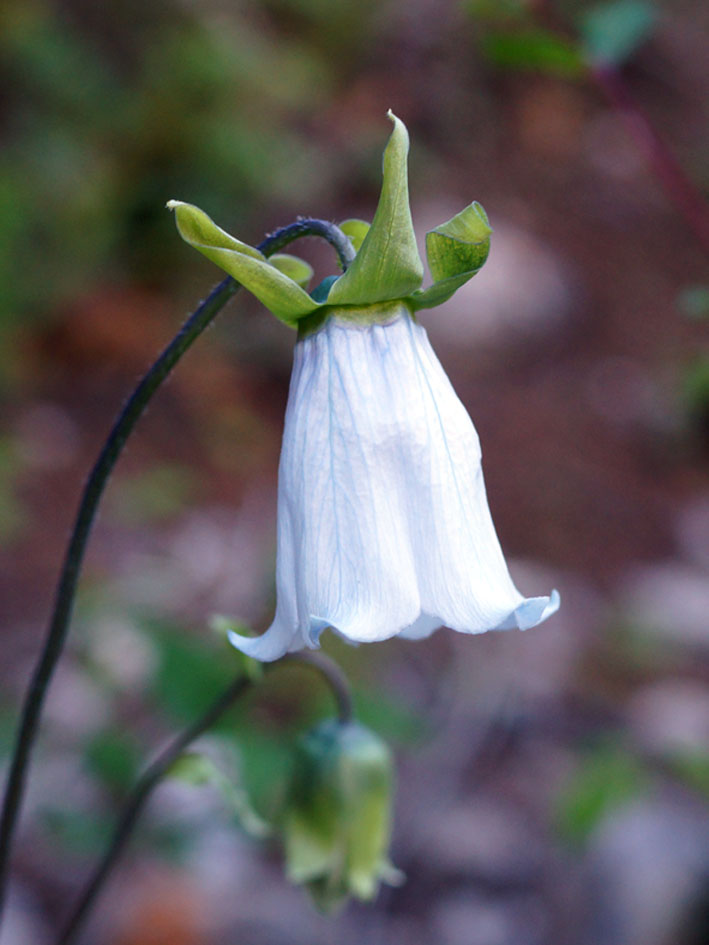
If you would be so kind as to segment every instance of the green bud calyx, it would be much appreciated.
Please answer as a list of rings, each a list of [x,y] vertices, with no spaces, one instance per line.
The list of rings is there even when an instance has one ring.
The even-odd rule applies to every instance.
[[[337,909],[351,896],[367,901],[375,896],[380,882],[401,882],[402,876],[387,860],[387,851],[390,837],[393,770],[390,752],[379,737],[359,724],[328,721],[307,733],[298,743],[289,795],[283,823],[287,872],[292,881],[306,886],[317,908],[327,913]]]

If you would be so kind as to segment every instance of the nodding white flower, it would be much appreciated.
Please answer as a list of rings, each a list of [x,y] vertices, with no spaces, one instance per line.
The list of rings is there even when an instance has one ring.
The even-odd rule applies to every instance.
[[[444,625],[464,633],[535,626],[559,609],[559,594],[524,599],[510,578],[488,508],[477,433],[416,318],[416,310],[439,304],[479,270],[487,256],[491,231],[483,209],[475,203],[427,235],[427,254],[434,284],[421,291],[423,269],[416,247],[408,202],[407,170],[408,136],[404,125],[392,115],[395,127],[385,152],[382,195],[371,227],[353,220],[342,226],[361,242],[354,262],[340,279],[326,281],[311,296],[284,274],[285,265],[270,261],[218,228],[203,212],[174,201],[181,235],[254,292],[280,318],[299,327],[279,471],[278,510],[277,604],[274,623],[257,639],[230,633],[231,643],[248,655],[267,662],[304,647],[317,647],[321,632],[328,626],[352,642],[371,642],[396,636],[419,640]]]

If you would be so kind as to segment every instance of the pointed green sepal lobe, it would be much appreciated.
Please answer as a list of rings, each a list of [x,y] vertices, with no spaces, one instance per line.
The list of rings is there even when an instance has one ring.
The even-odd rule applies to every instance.
[[[175,211],[178,230],[183,239],[221,268],[251,292],[278,318],[291,326],[300,318],[313,312],[318,306],[303,288],[269,261],[256,249],[236,239],[216,225],[209,216],[195,206],[171,199],[167,206]]]
[[[408,300],[415,310],[437,306],[451,297],[456,290],[476,274],[484,264],[489,254],[491,229],[486,213],[479,203],[474,202],[450,220],[426,234],[426,247],[428,263],[434,282],[427,290],[413,293]]]
[[[367,305],[371,303],[406,297],[420,287],[423,276],[423,267],[417,249],[409,204],[407,162],[409,143],[408,133],[403,123],[389,111],[394,128],[384,153],[382,190],[375,217],[357,255],[345,274],[333,285],[328,300],[329,304]]]
[[[356,252],[358,253],[370,228],[371,224],[363,220],[353,218],[343,221],[338,224],[340,230],[348,236]]]

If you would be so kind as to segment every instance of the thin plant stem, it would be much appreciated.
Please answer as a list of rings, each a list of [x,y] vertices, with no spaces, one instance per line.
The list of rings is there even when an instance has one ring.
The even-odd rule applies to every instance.
[[[144,772],[129,796],[116,825],[110,844],[81,896],[77,906],[57,940],[57,945],[70,945],[79,933],[113,867],[123,851],[141,812],[153,790],[189,745],[209,728],[254,682],[250,677],[240,676],[214,702],[200,718],[176,737],[155,759]]]
[[[212,726],[256,680],[249,676],[241,676],[230,685],[210,706],[200,718],[173,739],[146,769],[129,795],[117,821],[110,844],[91,876],[55,945],[74,945],[112,870],[126,846],[141,813],[154,789],[190,744]],[[336,701],[340,723],[351,722],[353,712],[352,697],[347,677],[335,661],[321,653],[304,652],[288,655],[265,668],[269,671],[285,665],[303,665],[314,669],[328,684]]]
[[[22,802],[28,768],[48,687],[63,649],[70,623],[78,580],[88,540],[99,503],[110,475],[129,436],[150,400],[179,360],[240,287],[230,276],[221,282],[198,307],[142,379],[117,418],[84,487],[58,582],[52,614],[42,649],[26,692],[9,770],[0,821],[0,924],[2,918],[12,845]],[[318,235],[328,240],[335,248],[343,269],[354,258],[354,251],[348,238],[333,223],[307,218],[302,219],[267,236],[258,248],[268,257],[297,238]]]

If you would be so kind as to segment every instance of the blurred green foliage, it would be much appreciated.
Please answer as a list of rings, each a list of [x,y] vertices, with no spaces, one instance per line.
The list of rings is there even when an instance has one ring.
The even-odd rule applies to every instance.
[[[135,781],[141,762],[140,749],[134,737],[124,731],[109,727],[92,735],[85,745],[83,751],[83,759],[88,770],[97,780],[110,790],[120,795],[128,790]]]
[[[709,424],[709,354],[699,353],[684,370],[682,381],[682,391],[686,412],[691,422],[703,427]]]
[[[217,9],[191,12],[177,4],[163,3],[124,16],[120,31],[105,35],[106,22],[41,0],[10,0],[0,13],[0,58],[5,96],[3,115],[3,148],[0,163],[0,296],[5,300],[0,315],[0,368],[9,364],[18,330],[30,320],[53,318],[59,309],[97,284],[129,280],[164,285],[181,278],[188,263],[164,207],[169,197],[191,199],[243,233],[252,212],[278,204],[305,206],[312,194],[326,188],[332,174],[309,140],[308,124],[314,112],[325,106],[345,63],[307,40],[315,32],[355,52],[369,4],[331,6],[273,3],[255,13],[250,3],[222,15]],[[263,28],[268,6],[272,8],[274,28]],[[275,18],[290,14],[294,29],[288,29]]]
[[[195,470],[173,463],[152,466],[137,473],[130,477],[122,477],[120,487],[111,494],[109,502],[112,515],[126,525],[134,525],[156,523],[169,518],[182,510],[190,501],[194,502],[197,496],[198,486],[198,478]]]
[[[465,7],[479,25],[480,48],[488,60],[500,68],[532,70],[555,76],[578,78],[587,74],[589,65],[618,66],[628,60],[649,36],[658,19],[654,7],[643,0],[613,0],[601,3],[559,3],[550,18],[540,5],[513,0],[497,3],[486,0],[469,0]]]
[[[585,72],[585,63],[581,52],[577,45],[570,41],[549,31],[538,29],[526,29],[519,32],[491,32],[483,38],[481,45],[482,50],[488,59],[496,65],[505,68],[533,69],[550,74],[576,78]]]
[[[691,285],[684,289],[680,295],[678,301],[679,308],[687,317],[697,321],[706,320],[709,316],[709,286],[705,285]]]
[[[586,752],[566,787],[557,798],[557,823],[561,836],[573,844],[582,844],[591,834],[600,821],[613,810],[636,797],[647,788],[649,783],[648,774],[644,766],[625,746],[605,738]]]
[[[17,453],[15,441],[10,436],[1,436],[0,441],[0,544],[10,541],[20,530],[24,520],[22,504],[18,494],[18,480],[22,466]]]

